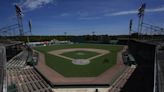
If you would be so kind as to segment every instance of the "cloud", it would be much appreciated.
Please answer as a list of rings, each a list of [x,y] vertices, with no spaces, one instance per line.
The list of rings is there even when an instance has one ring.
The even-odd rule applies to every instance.
[[[92,15],[90,11],[90,13],[87,11],[85,11],[81,12],[83,11],[79,11],[78,10],[77,15],[81,17],[86,17]]]
[[[63,13],[59,15],[63,17],[64,17],[72,15],[69,13]]]
[[[101,17],[96,16],[98,17],[92,16],[94,17],[81,17],[78,19],[83,20],[91,20],[100,19]]]
[[[92,12],[84,11],[78,11],[77,14],[79,20],[94,20],[102,18],[102,15],[96,12]]]
[[[136,10],[131,10],[129,11],[121,11],[112,13],[108,13],[103,16],[119,16],[124,15],[137,14],[139,12]],[[145,12],[149,13],[158,12],[164,12],[164,7],[160,7],[160,8],[149,9],[145,9]]]
[[[146,12],[164,12],[164,7],[159,7],[161,8],[150,9],[146,9]]]
[[[136,11],[132,11],[134,10],[130,11],[125,11],[117,12],[109,14],[106,15],[109,16],[107,15],[111,16],[116,16],[123,15],[136,14],[138,12]]]
[[[24,0],[19,3],[21,7],[29,10],[33,10],[44,6],[48,4],[54,4],[52,3],[56,2],[56,0]]]

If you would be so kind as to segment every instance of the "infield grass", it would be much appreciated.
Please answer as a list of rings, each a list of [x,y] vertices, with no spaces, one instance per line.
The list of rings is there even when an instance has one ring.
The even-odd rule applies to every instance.
[[[72,52],[67,52],[60,55],[63,55],[67,57],[69,57],[75,59],[87,59],[94,56],[98,55],[99,53],[88,51],[70,51]]]

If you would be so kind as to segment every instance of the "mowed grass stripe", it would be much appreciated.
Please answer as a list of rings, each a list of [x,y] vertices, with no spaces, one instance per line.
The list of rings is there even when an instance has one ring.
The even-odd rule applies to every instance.
[[[113,66],[116,62],[117,52],[121,50],[122,50],[123,46],[113,45],[95,44],[75,44],[71,45],[58,45],[52,46],[40,47],[34,48],[37,50],[44,53],[46,58],[46,64],[53,69],[59,73],[66,77],[93,77],[97,76],[102,73],[109,68]],[[90,64],[86,65],[75,65],[69,60],[63,58],[48,54],[49,51],[57,50],[61,49],[65,49],[68,48],[89,48],[104,49],[110,51],[110,53],[100,57],[93,59]]]

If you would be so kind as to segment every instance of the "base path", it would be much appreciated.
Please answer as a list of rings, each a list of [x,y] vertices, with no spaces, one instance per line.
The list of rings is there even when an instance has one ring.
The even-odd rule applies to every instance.
[[[96,77],[65,77],[60,74],[45,64],[45,58],[44,54],[39,52],[38,64],[36,66],[37,70],[50,81],[55,85],[63,85],[80,84],[108,84],[112,83],[113,79],[117,76],[119,72],[123,70],[126,66],[123,64],[122,53],[122,52],[126,50],[127,47],[124,47],[122,51],[120,51],[117,55],[117,64],[110,68],[100,75]]]
[[[108,50],[100,49],[86,48],[70,48],[68,49],[56,50],[48,52],[50,54],[58,56],[72,61],[76,59],[74,59],[69,57],[67,57],[63,55],[60,55],[67,52],[78,51],[89,51],[98,53],[100,54],[89,58],[87,59],[90,60],[91,60],[104,55],[109,53],[109,51]]]

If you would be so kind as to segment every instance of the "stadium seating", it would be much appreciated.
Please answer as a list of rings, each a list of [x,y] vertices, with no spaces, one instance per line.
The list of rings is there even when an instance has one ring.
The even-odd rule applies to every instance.
[[[28,55],[28,52],[27,51],[23,51],[20,53],[15,57],[8,62],[7,63],[7,68],[21,67],[24,67],[26,63],[26,59]]]
[[[15,84],[17,87],[17,91],[20,92],[36,92],[40,91],[39,92],[41,91],[52,92],[51,88],[41,76],[32,68],[23,69],[17,68],[13,68],[15,69],[9,69],[7,72],[8,79],[7,80],[8,86],[11,85]]]
[[[28,56],[28,51],[26,50],[24,50],[8,62],[7,63],[7,69],[6,73],[7,77],[7,84],[8,88],[13,88],[13,85],[16,86],[16,90],[16,91],[13,92],[52,92],[51,87],[40,75],[33,67],[29,66],[26,65],[26,61]],[[15,89],[8,89],[8,91],[11,90],[15,90]]]

